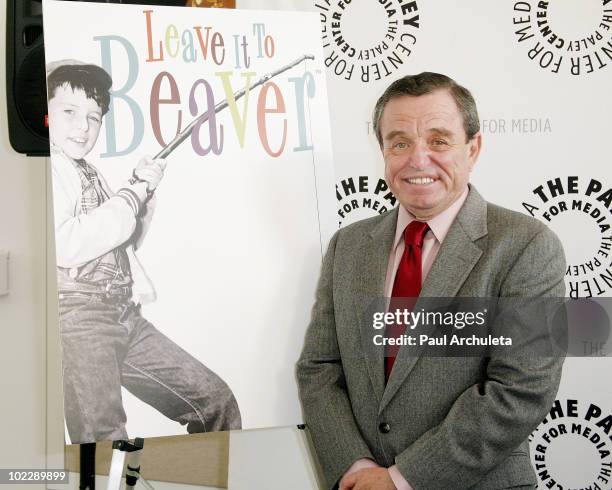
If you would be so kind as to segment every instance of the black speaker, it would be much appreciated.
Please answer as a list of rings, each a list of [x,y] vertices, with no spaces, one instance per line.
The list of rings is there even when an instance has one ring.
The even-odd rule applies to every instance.
[[[41,0],[7,0],[6,55],[7,75],[7,110],[10,144],[17,152],[35,156],[49,156],[49,140],[48,135],[45,62],[43,42],[43,21]],[[153,5],[185,6],[185,0],[76,0],[97,2]]]
[[[18,152],[34,156],[49,155],[48,127],[46,121],[47,108],[46,99],[45,64],[43,43],[42,10],[41,0],[7,0],[6,56],[7,76],[7,110],[10,144]]]

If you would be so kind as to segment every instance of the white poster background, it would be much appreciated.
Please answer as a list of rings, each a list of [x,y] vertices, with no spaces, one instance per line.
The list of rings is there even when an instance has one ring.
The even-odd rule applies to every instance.
[[[301,349],[322,256],[335,225],[333,218],[333,176],[326,90],[316,14],[300,13],[132,6],[44,1],[46,62],[69,58],[101,65],[100,45],[93,37],[111,35],[126,37],[138,53],[138,83],[129,93],[144,113],[145,135],[135,152],[107,159],[100,155],[107,150],[104,123],[98,142],[86,159],[97,167],[114,189],[129,177],[141,154],[156,154],[161,148],[152,133],[149,115],[149,95],[154,77],[162,71],[169,71],[176,80],[182,104],[160,106],[161,131],[167,142],[174,136],[178,109],[182,109],[183,129],[191,119],[187,97],[196,79],[205,78],[212,86],[216,104],[226,97],[215,71],[234,71],[231,81],[234,92],[245,87],[240,72],[256,71],[251,83],[307,53],[316,56],[271,80],[279,86],[286,104],[287,140],[284,152],[275,159],[266,154],[258,137],[256,110],[260,87],[250,91],[244,149],[240,148],[229,109],[219,112],[218,123],[224,125],[225,141],[221,155],[197,156],[189,139],[170,155],[164,179],[156,192],[158,202],[152,226],[137,255],[156,288],[157,301],[143,307],[144,318],[222,377],[234,392],[241,410],[243,428],[291,425],[301,421],[293,368]],[[210,26],[224,37],[227,58],[219,66],[199,56],[194,64],[167,55],[164,62],[148,62],[145,10],[151,10],[153,44],[156,57],[171,23],[180,35],[196,26]],[[124,403],[128,419],[127,429],[130,436],[154,436],[184,433],[184,429],[124,391]],[[300,145],[297,118],[296,84],[288,79],[303,76],[307,69],[315,79],[315,95],[304,99],[307,140],[313,150],[293,151]],[[132,116],[123,100],[114,99],[117,149],[126,148],[132,136]],[[130,68],[121,44],[114,42],[112,54],[113,89],[123,86]],[[266,34],[274,37],[274,56],[259,58],[254,23],[265,23]],[[247,35],[251,68],[236,68],[233,34]],[[279,148],[282,116],[273,114],[266,117],[271,148]],[[162,83],[161,98],[169,97],[168,83]],[[237,101],[239,113],[244,115],[244,98]],[[206,107],[201,86],[197,104]],[[202,131],[202,145],[208,144],[207,130]],[[269,91],[268,106],[275,104]]]

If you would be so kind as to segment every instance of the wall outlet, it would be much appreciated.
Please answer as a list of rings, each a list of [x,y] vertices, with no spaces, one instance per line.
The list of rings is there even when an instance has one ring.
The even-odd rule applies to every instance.
[[[0,296],[3,296],[9,294],[9,251],[0,250]]]

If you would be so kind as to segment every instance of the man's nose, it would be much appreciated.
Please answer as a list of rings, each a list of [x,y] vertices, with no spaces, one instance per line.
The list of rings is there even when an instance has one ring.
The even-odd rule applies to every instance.
[[[418,142],[414,144],[412,151],[410,154],[408,165],[416,169],[421,170],[425,168],[429,165],[429,153],[430,151],[426,143],[422,142]]]

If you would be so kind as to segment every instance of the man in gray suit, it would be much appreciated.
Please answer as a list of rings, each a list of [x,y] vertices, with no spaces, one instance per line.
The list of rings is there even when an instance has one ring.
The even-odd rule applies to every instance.
[[[352,489],[478,489],[533,488],[537,481],[529,460],[527,437],[546,415],[557,393],[563,359],[543,356],[435,357],[411,354],[415,351],[401,347],[394,364],[367,351],[374,334],[363,313],[375,298],[398,296],[397,291],[415,291],[414,297],[492,297],[515,298],[564,297],[565,258],[558,238],[537,220],[486,202],[467,180],[481,150],[481,136],[476,105],[469,91],[444,75],[425,73],[402,78],[391,84],[377,102],[372,122],[385,160],[385,179],[401,205],[397,209],[340,229],[331,240],[323,264],[311,320],[297,368],[299,390],[305,418],[329,488]],[[413,242],[407,229],[417,227],[421,238]],[[416,260],[419,266],[405,265]]]

